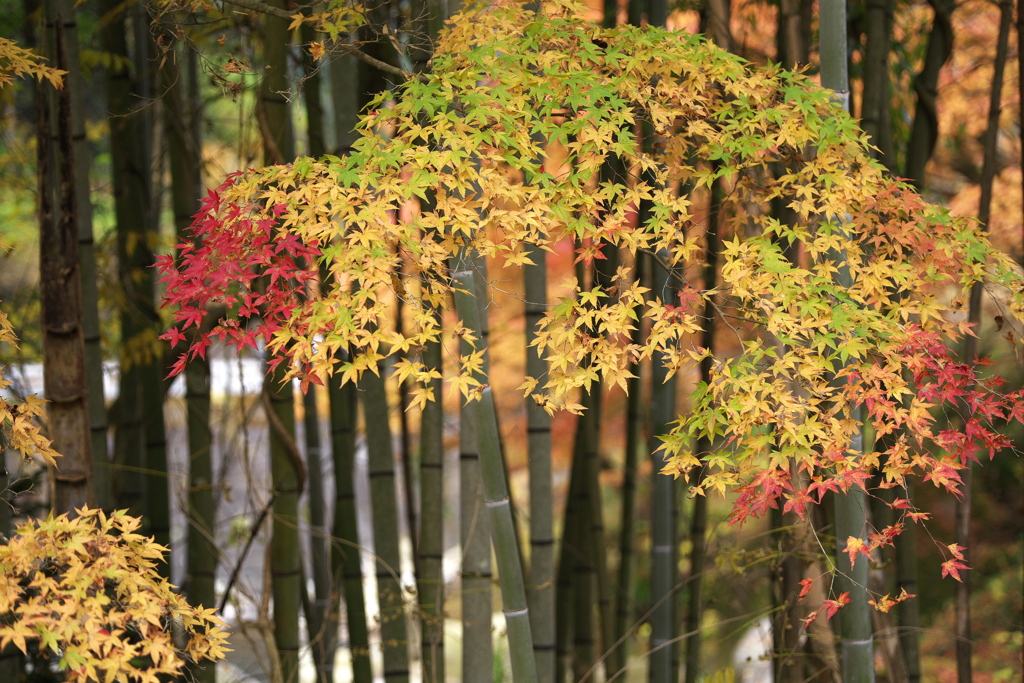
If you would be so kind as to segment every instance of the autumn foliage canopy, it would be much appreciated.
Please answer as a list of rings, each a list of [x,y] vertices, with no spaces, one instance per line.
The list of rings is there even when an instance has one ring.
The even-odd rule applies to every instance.
[[[448,264],[456,254],[480,254],[508,265],[527,264],[529,244],[548,249],[570,239],[583,260],[602,259],[615,249],[626,255],[610,286],[582,288],[548,308],[535,340],[549,363],[549,375],[527,379],[522,389],[549,410],[578,410],[577,395],[600,381],[624,386],[634,364],[659,354],[671,374],[683,371],[708,353],[696,344],[706,306],[741,352],[714,360],[712,380],[696,388],[690,408],[664,437],[668,473],[684,478],[701,466],[706,475],[694,493],[737,491],[734,522],[781,505],[800,514],[828,491],[845,491],[880,473],[883,487],[901,486],[913,475],[956,494],[962,468],[1009,445],[999,426],[1024,418],[1024,398],[948,351],[970,330],[960,309],[972,284],[985,280],[991,300],[1008,318],[1022,313],[1024,283],[1008,258],[993,249],[975,223],[930,205],[872,161],[858,125],[804,75],[750,65],[694,35],[648,27],[601,28],[585,21],[572,2],[554,2],[540,14],[513,2],[472,10],[454,18],[442,35],[429,74],[377,98],[360,122],[353,152],[234,173],[208,194],[187,241],[159,264],[176,324],[164,337],[186,346],[173,372],[218,340],[241,348],[263,346],[306,385],[333,377],[352,382],[393,354],[398,377],[424,383],[438,369],[425,366],[417,355],[427,342],[441,337],[440,316],[454,287]],[[687,285],[680,273],[701,260],[707,220],[717,220],[723,240],[719,286],[713,291]],[[678,292],[653,292],[636,280],[629,263],[647,253],[677,278]],[[891,541],[906,522],[927,516],[899,496],[892,505],[900,520],[847,551],[866,553]],[[477,345],[448,380],[472,401],[484,383]],[[394,296],[402,296],[413,312],[410,327],[396,330],[388,317]],[[719,216],[707,216],[708,189],[716,182],[726,190]],[[879,448],[853,450],[850,439],[867,424]],[[204,312],[214,304],[227,311],[212,331],[199,328]],[[938,410],[958,411],[961,423],[939,430],[933,414]],[[415,275],[398,291],[392,277],[403,262]],[[717,445],[709,453],[691,451],[698,435]],[[631,343],[630,332],[640,324],[649,330],[640,343]],[[794,219],[780,223],[779,206],[789,209]],[[432,400],[424,387],[413,403]]]

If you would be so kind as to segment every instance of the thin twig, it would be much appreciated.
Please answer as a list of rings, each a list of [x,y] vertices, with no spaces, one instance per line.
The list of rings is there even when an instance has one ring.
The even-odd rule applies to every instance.
[[[251,528],[249,536],[243,549],[233,569],[217,610],[217,614],[222,614],[229,598],[233,587],[236,582],[242,566],[255,539],[272,506],[276,494],[272,492],[270,497]]]
[[[639,249],[640,252],[651,256],[658,265],[662,268],[674,279],[679,283],[685,286],[689,286],[689,283],[673,268],[662,259],[654,251],[646,249]],[[707,297],[706,302],[712,306],[721,318],[724,323],[734,332],[738,339],[742,340],[740,333],[733,325],[728,322],[727,318],[732,318],[746,322],[757,323],[757,321],[738,316],[729,315],[724,312],[718,304],[714,302],[713,297]]]
[[[668,275],[684,286],[689,286],[689,283],[669,264],[664,261],[655,251],[647,249],[639,249],[639,251],[652,257],[658,265],[664,269]]]
[[[414,79],[424,82],[428,81],[424,74],[415,74],[368,55],[357,47],[346,43],[338,43],[336,47],[342,51],[353,56],[367,64],[384,72],[408,80]],[[293,22],[299,19],[300,12],[290,13],[286,10],[255,0],[224,0],[225,3]],[[301,21],[315,26],[316,20],[309,16],[302,15]],[[343,38],[348,34],[341,34]]]

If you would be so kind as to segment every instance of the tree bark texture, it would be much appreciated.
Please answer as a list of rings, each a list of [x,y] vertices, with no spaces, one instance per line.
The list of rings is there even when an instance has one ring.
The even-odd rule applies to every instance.
[[[55,450],[62,455],[53,474],[53,509],[57,512],[70,512],[92,502],[90,434],[85,368],[80,275],[78,209],[71,110],[71,84],[56,93],[41,83],[36,83],[37,143],[41,303],[42,307],[44,385],[50,436]],[[50,0],[44,4],[50,55],[56,67],[67,70],[71,61],[79,57],[70,53],[68,35],[76,30],[74,15],[62,1]]]

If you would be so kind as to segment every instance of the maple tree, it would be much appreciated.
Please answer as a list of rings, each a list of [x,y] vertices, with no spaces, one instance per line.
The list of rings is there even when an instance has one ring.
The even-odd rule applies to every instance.
[[[214,610],[190,606],[157,571],[157,563],[168,550],[136,532],[142,522],[121,510],[107,515],[101,510],[82,508],[73,518],[66,514],[20,525],[13,537],[0,546],[0,651],[11,644],[27,655],[29,642],[37,642],[42,652],[55,654],[58,666],[71,681],[158,681],[161,675],[178,673],[187,662],[222,659],[226,652],[227,634]],[[56,468],[58,455],[35,422],[43,417],[44,400],[33,395],[16,404],[0,397],[0,430],[6,444],[27,459],[37,456]],[[7,316],[0,311],[0,343],[18,343]],[[182,650],[174,643],[174,631],[185,633],[186,643]],[[0,391],[11,386],[0,366]]]
[[[142,522],[121,510],[110,514],[85,507],[73,518],[66,514],[20,525],[14,538],[0,548],[0,648],[12,644],[26,654],[29,640],[58,657],[58,666],[73,681],[153,681],[159,681],[162,675],[177,674],[188,661],[215,660],[225,657],[227,634],[213,608],[192,607],[157,573],[156,564],[167,550],[136,531]],[[177,628],[184,632],[187,644],[180,651],[173,640]]]
[[[0,547],[0,651],[12,645],[27,655],[30,643],[38,644],[41,658],[55,657],[58,668],[72,681],[156,681],[179,672],[186,662],[223,659],[228,636],[214,610],[190,606],[155,569],[167,549],[136,532],[142,523],[122,510],[107,514],[100,510],[81,508],[72,516],[65,514],[22,524]],[[0,396],[0,439],[27,460],[36,457],[59,469],[58,454],[38,427],[46,401],[32,394],[17,403]],[[47,66],[44,59],[0,37],[0,86],[10,83],[15,76],[30,75],[62,88],[64,72]],[[0,343],[16,346],[18,341],[7,315],[0,311]],[[0,365],[0,391],[12,386]],[[183,634],[184,647],[180,649],[174,640]]]
[[[866,486],[873,473],[883,474],[883,487],[901,486],[913,475],[955,494],[963,467],[1009,446],[998,426],[1024,418],[1024,397],[951,355],[948,345],[973,332],[959,315],[968,289],[983,280],[1007,317],[1024,311],[1024,283],[1008,258],[992,248],[974,223],[928,204],[869,157],[866,140],[854,121],[804,76],[772,67],[757,69],[696,36],[649,27],[600,28],[583,20],[577,4],[560,0],[537,11],[513,2],[472,9],[452,19],[437,45],[430,71],[377,98],[362,118],[353,152],[233,173],[205,199],[189,239],[158,263],[176,323],[163,338],[187,345],[172,373],[219,341],[241,348],[266,345],[272,368],[282,364],[304,384],[355,380],[393,355],[397,377],[417,383],[412,405],[434,400],[427,386],[439,371],[416,356],[442,335],[439,312],[459,285],[448,268],[453,255],[478,254],[518,267],[532,262],[529,251],[572,239],[582,260],[605,258],[608,249],[650,254],[684,287],[678,301],[663,301],[620,266],[609,285],[574,289],[543,315],[534,343],[550,363],[547,376],[528,378],[522,389],[548,411],[582,409],[576,396],[601,381],[626,387],[630,364],[661,354],[670,377],[708,354],[695,341],[706,304],[742,345],[737,356],[714,359],[711,381],[697,387],[690,409],[663,438],[668,474],[684,478],[700,466],[706,474],[693,493],[738,491],[731,519],[737,523],[781,505],[800,514],[827,492]],[[721,286],[699,292],[682,281],[680,269],[702,258],[695,192],[719,179],[729,188],[722,210]],[[446,380],[469,401],[479,399],[488,383],[478,339],[460,322],[456,334],[476,347],[459,358],[460,372]],[[863,546],[841,538],[851,556],[890,543],[906,523],[928,515],[897,498],[897,523],[872,532]],[[851,436],[865,424],[878,436],[904,430],[885,451],[851,451]],[[394,328],[389,308],[400,295],[412,313],[407,330]],[[937,430],[931,410],[961,412],[963,426]],[[212,330],[199,329],[205,309],[215,303],[229,311]],[[767,209],[774,200],[793,210],[795,221],[782,225]],[[690,445],[699,435],[725,446],[695,454]],[[599,170],[611,158],[628,173],[601,179]],[[403,261],[415,270],[400,289],[393,278]],[[794,464],[808,476],[808,486],[796,490],[791,479]],[[651,323],[646,339],[629,338],[642,317]],[[408,205],[420,206],[407,221],[393,218]],[[634,218],[641,201],[650,208],[639,226]],[[545,163],[552,148],[560,148],[562,163]],[[959,578],[956,562],[942,570]]]
[[[225,657],[227,635],[214,610],[190,606],[157,571],[157,563],[168,550],[136,532],[141,522],[121,510],[108,515],[97,509],[82,508],[73,518],[66,514],[20,525],[14,536],[0,547],[0,650],[12,644],[27,655],[29,642],[37,642],[42,652],[52,652],[60,669],[73,681],[158,681],[160,675],[177,673],[187,661],[216,660]],[[0,429],[6,444],[27,459],[37,456],[57,468],[59,455],[40,431],[35,420],[42,418],[45,401],[33,395],[16,404],[0,397]],[[0,312],[0,342],[14,345],[17,341],[7,316]],[[180,650],[173,640],[175,629],[186,635],[186,645]],[[11,386],[0,367],[0,390]]]

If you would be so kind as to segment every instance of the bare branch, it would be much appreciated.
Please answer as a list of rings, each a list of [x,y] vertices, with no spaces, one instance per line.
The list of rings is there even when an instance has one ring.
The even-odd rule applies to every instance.
[[[384,72],[409,80],[415,79],[421,82],[427,82],[427,77],[423,74],[416,74],[404,70],[398,67],[377,59],[360,50],[355,46],[344,43],[338,43],[336,47],[373,67]]]
[[[287,10],[273,6],[257,0],[224,0],[225,3],[273,16],[290,21],[294,21],[294,13],[289,13]],[[313,21],[308,17],[304,19],[305,23]]]
[[[344,43],[338,43],[336,47],[346,53],[381,71],[407,80],[416,78],[422,82],[426,82],[426,78],[423,74],[417,75],[366,54],[355,46]],[[290,21],[296,21],[296,13],[290,13],[286,10],[255,0],[224,0],[225,3],[253,11]],[[302,19],[303,23],[315,24],[315,20],[307,16]]]

